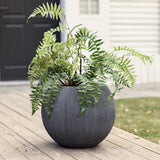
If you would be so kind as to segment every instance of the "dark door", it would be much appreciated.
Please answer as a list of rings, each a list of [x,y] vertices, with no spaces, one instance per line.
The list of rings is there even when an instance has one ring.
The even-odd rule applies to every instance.
[[[46,1],[44,0],[0,0],[0,80],[22,80],[27,78],[27,67],[35,53],[36,48],[39,42],[43,36],[43,32],[47,30],[51,27],[57,26],[57,22],[53,22],[52,20],[48,19],[42,19],[40,16],[33,19],[27,24],[26,22],[28,15],[32,12],[35,7]],[[58,33],[57,38],[58,36],[58,41],[60,40],[60,36]],[[54,1],[52,0],[48,0],[48,2]]]

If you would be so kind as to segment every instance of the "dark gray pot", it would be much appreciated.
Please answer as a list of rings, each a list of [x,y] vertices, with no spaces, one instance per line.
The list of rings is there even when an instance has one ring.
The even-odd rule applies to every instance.
[[[94,108],[91,104],[85,112],[85,113],[78,117],[77,115],[80,113],[80,107],[79,105],[77,95],[78,97],[77,89],[76,87],[64,86],[63,86],[60,91],[53,111],[49,119],[47,117],[45,109],[45,106],[42,106],[42,119],[45,127],[48,133],[59,145],[72,148],[79,148],[92,147],[100,143],[109,133],[113,125],[115,118],[115,104],[113,99],[107,103],[107,105],[102,107],[102,105],[104,105],[107,98],[110,94],[109,90],[106,86],[102,87],[103,91],[103,92],[99,100],[99,101],[95,107]]]

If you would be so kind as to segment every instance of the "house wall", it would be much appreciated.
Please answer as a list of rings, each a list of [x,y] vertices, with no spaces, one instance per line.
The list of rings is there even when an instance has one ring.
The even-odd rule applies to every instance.
[[[84,15],[80,14],[79,9],[80,3],[79,5],[79,0],[74,0],[70,1],[65,1],[67,22],[72,27],[77,24],[83,24],[91,30],[98,31],[98,35],[105,41],[103,48],[111,50],[113,46],[118,46],[118,45],[131,47],[136,49],[147,55],[153,55],[154,59],[153,64],[145,66],[142,62],[135,60],[137,59],[132,60],[136,67],[136,72],[138,76],[137,81],[139,83],[153,83],[160,82],[160,72],[159,74],[160,68],[160,0],[99,0],[100,6],[100,11],[99,15]]]
[[[159,75],[160,67],[160,0],[110,0],[109,6],[110,10],[110,37],[111,47],[119,45],[123,46],[127,46],[138,50],[145,54],[154,56],[154,61],[152,65],[151,66],[149,65],[145,66],[140,62],[135,59],[134,62],[136,67],[136,71],[138,75],[138,82],[141,83],[149,83],[160,82],[160,73]]]
[[[91,15],[93,14],[88,15],[84,15],[80,14],[79,5],[80,7],[79,1],[81,0],[74,0],[70,1],[65,1],[65,4],[67,21],[71,29],[74,25],[81,24],[83,24],[83,26],[87,26],[90,30],[97,31],[99,36],[105,41],[105,47],[108,46],[109,48],[109,22],[108,24],[109,18],[109,1],[107,0],[99,0],[100,2],[99,11],[101,12],[97,15]]]

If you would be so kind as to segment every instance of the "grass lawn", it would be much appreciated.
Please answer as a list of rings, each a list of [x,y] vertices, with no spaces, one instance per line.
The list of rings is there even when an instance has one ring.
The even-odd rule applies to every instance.
[[[121,99],[117,99],[115,100],[116,106],[116,110],[117,114],[116,115],[115,126],[131,133],[139,136],[149,140],[155,143],[156,143],[160,144],[160,98],[155,98],[149,97],[151,98],[146,97],[148,98],[139,98]]]

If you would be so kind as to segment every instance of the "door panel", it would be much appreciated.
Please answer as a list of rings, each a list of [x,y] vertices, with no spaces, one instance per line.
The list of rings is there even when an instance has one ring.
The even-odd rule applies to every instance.
[[[21,64],[25,65],[25,60],[24,43],[24,25],[20,24],[7,24],[5,27],[5,44],[9,44],[10,47],[6,47],[4,48],[4,52],[8,54],[7,55],[5,62],[6,60],[6,65],[9,66],[15,66],[16,64],[23,65]],[[16,36],[16,41],[15,39]],[[18,34],[18,38],[17,36]],[[20,46],[22,47],[19,47]]]
[[[0,10],[0,80],[22,80],[27,78],[27,67],[30,62],[35,54],[36,49],[39,43],[43,36],[43,33],[49,29],[51,27],[55,27],[58,23],[58,22],[50,20],[51,19],[45,19],[38,16],[34,19],[31,19],[29,23],[27,24],[26,22],[29,15],[33,10],[36,7],[44,2],[44,0],[0,0],[0,6],[5,6],[9,8],[5,10]],[[60,41],[60,34],[57,33],[57,40]],[[48,1],[51,2],[52,0]]]
[[[8,8],[7,12],[5,13],[10,14],[25,14],[25,7],[24,9],[25,4],[25,0],[6,0],[6,5]]]

